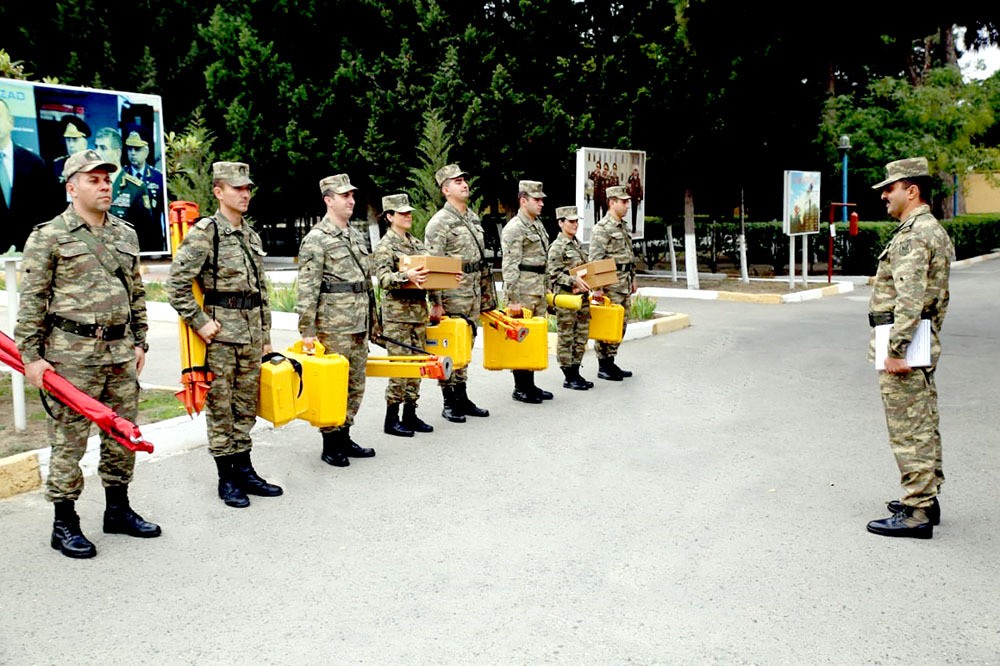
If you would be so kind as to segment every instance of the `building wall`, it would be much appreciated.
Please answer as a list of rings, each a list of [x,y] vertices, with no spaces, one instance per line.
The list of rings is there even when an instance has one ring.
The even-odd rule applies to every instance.
[[[963,183],[964,195],[964,212],[969,214],[982,213],[1000,213],[1000,186],[994,185],[988,182],[985,174],[976,173],[966,176]],[[995,173],[994,177],[1000,182],[1000,173]]]

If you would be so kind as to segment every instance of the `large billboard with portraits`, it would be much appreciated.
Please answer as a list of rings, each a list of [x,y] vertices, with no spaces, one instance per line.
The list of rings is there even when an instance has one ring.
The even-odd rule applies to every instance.
[[[582,243],[588,243],[595,223],[608,212],[607,191],[609,187],[624,186],[631,199],[623,221],[634,239],[644,238],[646,164],[646,155],[644,151],[584,147],[577,150],[576,179],[576,204],[581,216],[579,239]]]
[[[112,176],[112,203],[110,212],[132,224],[138,235],[141,251],[146,254],[167,253],[166,213],[167,195],[165,178],[162,104],[160,96],[57,85],[0,78],[0,254],[12,246],[19,252],[33,227],[56,216],[69,205],[62,177],[63,164],[70,154],[86,149],[96,149],[107,160],[121,166]]]

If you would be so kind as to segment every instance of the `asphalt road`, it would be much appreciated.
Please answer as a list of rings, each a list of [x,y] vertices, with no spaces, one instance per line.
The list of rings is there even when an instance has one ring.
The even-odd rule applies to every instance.
[[[938,377],[946,476],[940,525],[931,541],[880,538],[865,532],[866,521],[885,516],[884,502],[898,495],[898,473],[889,449],[874,371],[865,363],[867,286],[845,295],[783,307],[671,299],[662,307],[691,314],[691,329],[625,343],[619,359],[637,375],[621,385],[603,381],[587,393],[563,390],[557,367],[540,374],[537,383],[556,392],[555,401],[536,407],[510,401],[511,376],[473,367],[469,393],[493,415],[461,426],[442,422],[439,391],[426,384],[421,412],[438,431],[404,441],[381,434],[383,380],[372,380],[353,434],[379,454],[340,470],[321,463],[318,432],[301,422],[258,436],[253,456],[259,472],[286,488],[282,498],[253,498],[249,509],[227,509],[215,496],[215,471],[203,448],[139,466],[131,495],[139,512],[163,525],[165,536],[148,542],[100,532],[103,492],[92,477],[79,504],[84,528],[101,552],[93,561],[69,561],[47,546],[52,511],[38,491],[0,502],[0,664],[128,663],[599,664],[994,664],[1000,662],[1000,599],[997,594],[1000,493],[996,369],[1000,346],[1000,260],[956,270]],[[588,351],[583,374],[594,379],[596,362]]]

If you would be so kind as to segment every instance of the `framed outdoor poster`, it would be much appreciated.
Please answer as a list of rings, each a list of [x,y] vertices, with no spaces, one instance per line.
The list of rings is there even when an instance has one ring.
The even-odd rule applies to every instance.
[[[623,220],[633,239],[644,238],[644,221],[646,206],[646,155],[644,151],[616,149],[588,148],[584,147],[577,150],[576,187],[576,203],[581,219],[578,237],[581,243],[588,243],[595,223],[607,213],[607,188],[615,186],[623,186],[630,197],[630,204]]]
[[[784,200],[783,231],[789,235],[797,235],[819,233],[820,213],[820,172],[794,171],[784,171]]]

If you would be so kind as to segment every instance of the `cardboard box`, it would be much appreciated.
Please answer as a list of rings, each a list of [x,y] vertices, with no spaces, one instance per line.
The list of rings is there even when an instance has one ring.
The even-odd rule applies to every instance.
[[[405,271],[418,266],[424,266],[429,271],[425,282],[421,288],[426,289],[450,289],[460,286],[454,276],[463,274],[461,257],[443,257],[427,255],[400,256],[398,267],[400,271]],[[419,288],[412,284],[407,282],[404,288]]]
[[[602,259],[575,267],[570,271],[573,275],[581,277],[592,289],[596,289],[606,286],[614,284],[618,281],[616,265],[613,259]]]

